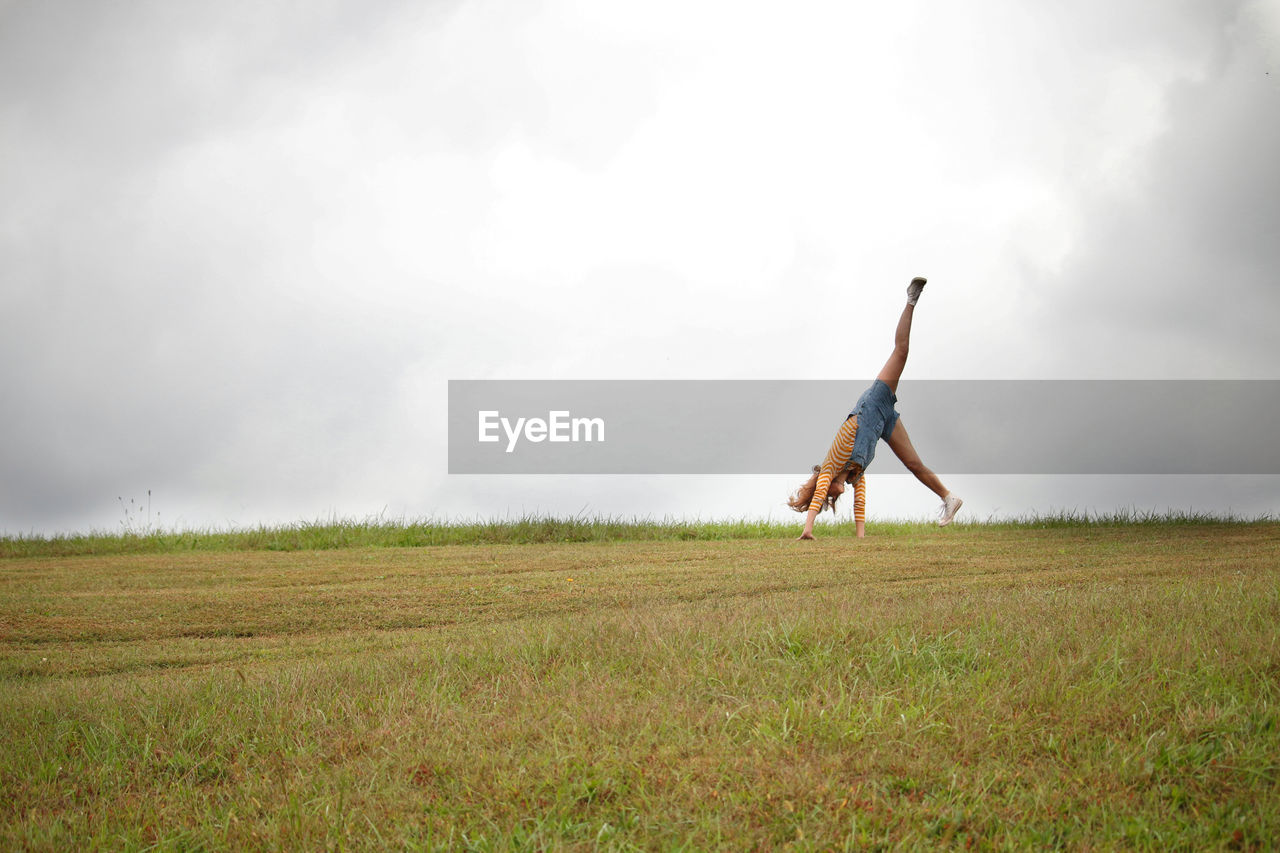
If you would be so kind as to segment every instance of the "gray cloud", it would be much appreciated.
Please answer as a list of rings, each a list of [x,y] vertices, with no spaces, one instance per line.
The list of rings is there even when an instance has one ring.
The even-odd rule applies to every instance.
[[[1274,324],[1280,317],[1280,288],[1276,287],[1280,258],[1280,173],[1274,153],[1280,150],[1280,87],[1247,6],[1220,6],[1209,58],[1201,76],[1177,81],[1165,94],[1163,131],[1138,155],[1125,183],[1086,190],[1079,207],[1080,233],[1060,272],[1041,279],[1036,322],[1044,337],[1037,361],[1042,365],[1069,363],[1076,376],[1273,378],[1280,375],[1280,352],[1274,345]]]
[[[363,54],[392,11],[355,3],[331,5],[325,14],[298,17],[271,3],[214,7],[164,3],[105,6],[90,4],[13,4],[0,27],[0,102],[3,106],[5,200],[0,212],[0,351],[6,419],[0,466],[0,517],[5,524],[74,523],[112,505],[116,495],[195,482],[228,490],[227,475],[266,489],[285,479],[298,491],[333,487],[335,468],[351,463],[339,451],[359,412],[384,410],[409,343],[390,322],[372,332],[369,305],[344,313],[340,299],[312,300],[323,273],[313,261],[306,187],[288,183],[263,191],[252,179],[284,159],[238,171],[245,163],[229,163],[223,194],[190,185],[181,159],[200,147],[272,123],[295,108],[293,93]],[[307,446],[322,434],[324,450]],[[274,214],[284,221],[261,231]]]

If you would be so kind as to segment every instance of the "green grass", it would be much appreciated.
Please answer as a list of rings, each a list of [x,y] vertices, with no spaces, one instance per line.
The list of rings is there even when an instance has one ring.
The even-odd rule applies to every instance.
[[[283,551],[230,539],[221,546],[155,547],[153,553],[12,554],[0,563],[0,849],[776,849],[1019,848],[1264,849],[1280,836],[1280,524],[1161,518],[936,527],[878,524],[862,542],[832,533],[813,543],[790,542],[796,526],[737,528],[664,525],[648,540],[637,529],[607,542],[597,522],[475,526],[454,535],[508,538],[419,549],[360,539],[390,525],[351,525],[345,549],[326,531],[316,551],[278,530]]]
[[[448,545],[523,544],[672,540],[703,541],[786,538],[798,532],[803,516],[771,522],[745,519],[715,521],[597,517],[563,518],[528,516],[513,520],[462,522],[373,518],[363,520],[334,519],[252,528],[166,530],[149,524],[130,523],[124,531],[47,535],[6,534],[0,537],[0,558],[17,557],[165,553],[192,551],[290,551],[369,547],[407,548]],[[980,524],[985,529],[1041,529],[1053,527],[1216,524],[1269,523],[1271,518],[1241,519],[1233,516],[1186,512],[1121,511],[1101,514],[1062,512]],[[929,521],[876,521],[876,536],[914,535],[932,527]],[[853,536],[853,521],[830,522],[823,518],[825,535]]]

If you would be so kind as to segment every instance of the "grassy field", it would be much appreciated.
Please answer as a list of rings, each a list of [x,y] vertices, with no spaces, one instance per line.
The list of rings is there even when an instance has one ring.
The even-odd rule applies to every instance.
[[[866,541],[832,534],[810,544],[782,538],[791,528],[596,530],[456,534],[456,544],[423,544],[421,531],[302,540],[302,528],[209,544],[195,534],[0,541],[0,849],[723,849],[1026,848],[1269,849],[1280,836],[1280,527],[1277,523],[1084,523],[1068,520],[1044,524],[875,527]]]

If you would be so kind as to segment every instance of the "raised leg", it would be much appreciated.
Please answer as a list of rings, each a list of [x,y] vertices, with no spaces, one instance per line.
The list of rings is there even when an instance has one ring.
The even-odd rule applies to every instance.
[[[912,474],[923,484],[945,501],[950,492],[933,471],[924,464],[911,442],[908,434],[900,418],[891,434],[886,440],[890,448]]]
[[[896,327],[893,351],[876,378],[882,381],[895,393],[908,356],[911,324],[914,309],[914,305],[909,303],[905,307]]]

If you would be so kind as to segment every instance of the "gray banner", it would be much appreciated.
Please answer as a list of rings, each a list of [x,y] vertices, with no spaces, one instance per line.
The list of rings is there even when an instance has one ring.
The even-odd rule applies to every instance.
[[[821,461],[842,420],[871,381],[720,380],[450,380],[448,391],[450,474],[799,474]],[[925,463],[942,474],[1280,474],[1280,445],[1272,433],[1280,423],[1280,380],[965,381],[903,379],[897,392],[901,422]],[[892,451],[881,441],[871,473],[906,473]]]

